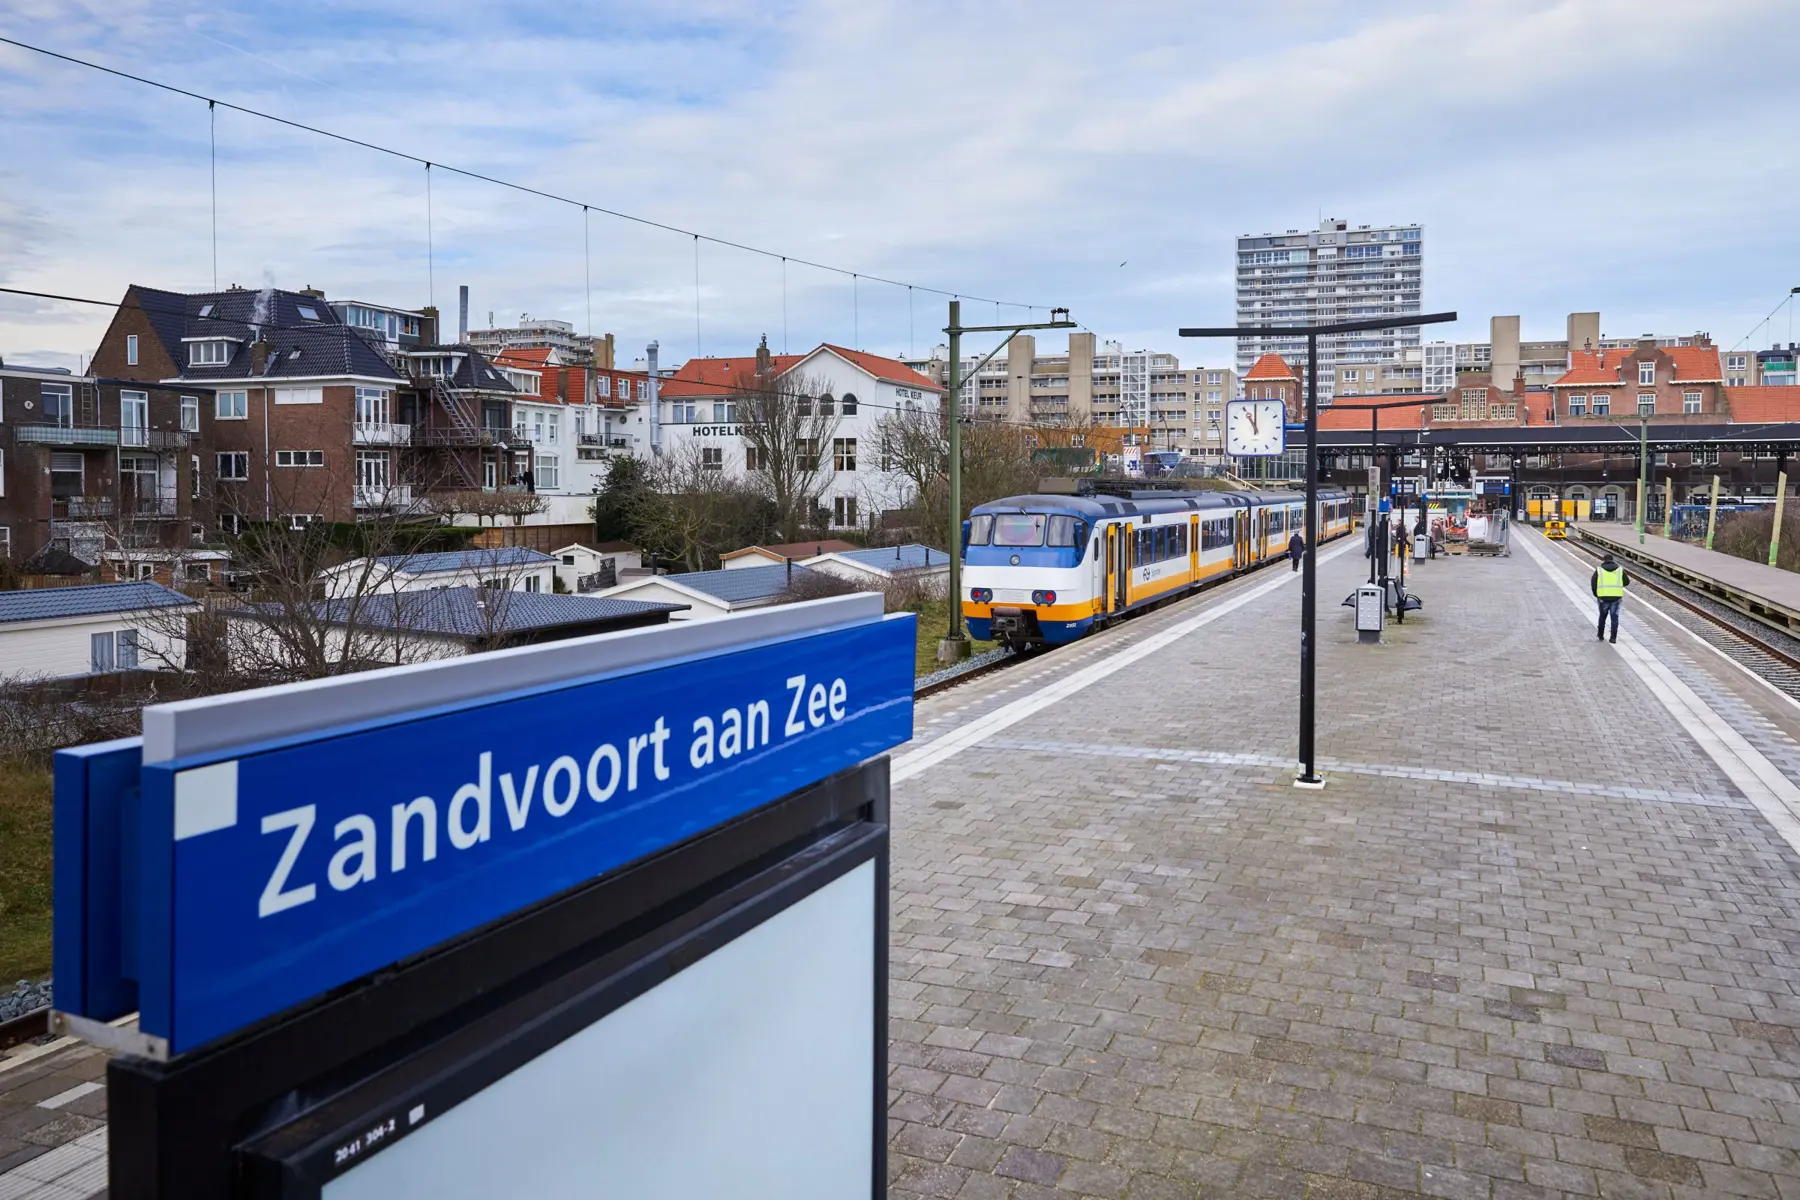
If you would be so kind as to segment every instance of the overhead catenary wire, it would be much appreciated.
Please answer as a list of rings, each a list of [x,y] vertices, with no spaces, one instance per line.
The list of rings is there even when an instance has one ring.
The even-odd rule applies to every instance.
[[[214,290],[218,289],[218,239],[217,234],[218,212],[217,198],[216,105],[210,100],[208,104],[209,124],[210,184],[211,196],[211,230],[212,278]]]
[[[761,247],[704,233],[526,185],[475,170],[429,161],[421,156],[363,139],[196,92],[182,87],[2,35],[0,43],[174,94],[205,102],[263,120],[379,153],[556,202],[587,207],[613,218],[766,257],[789,259],[801,265],[840,275],[853,275],[852,269],[784,254]],[[921,291],[948,297],[958,294],[944,289],[866,273],[862,277],[894,287],[916,287]],[[961,294],[971,300],[986,301],[992,298]]]
[[[1783,298],[1765,317],[1754,325],[1731,349],[1735,351],[1744,345],[1760,329],[1768,325],[1785,304],[1790,306],[1790,335],[1791,333],[1791,319],[1792,311],[1791,307],[1796,292],[1790,291]]]

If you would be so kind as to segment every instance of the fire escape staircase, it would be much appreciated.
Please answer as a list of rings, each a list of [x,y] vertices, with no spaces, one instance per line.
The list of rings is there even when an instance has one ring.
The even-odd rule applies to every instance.
[[[450,421],[444,444],[455,447],[480,447],[484,442],[479,409],[470,397],[451,386],[444,377],[435,377],[432,383],[432,396],[435,403],[440,406]],[[484,485],[468,455],[453,452],[449,457],[462,484],[470,490],[478,490]]]

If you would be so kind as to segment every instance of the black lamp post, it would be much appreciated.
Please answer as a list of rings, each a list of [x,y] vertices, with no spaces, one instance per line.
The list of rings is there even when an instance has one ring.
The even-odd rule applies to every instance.
[[[1456,321],[1457,313],[1453,312],[1314,325],[1267,325],[1179,328],[1178,336],[1203,338],[1256,336],[1277,332],[1287,335],[1305,334],[1307,341],[1307,403],[1305,417],[1306,455],[1306,545],[1303,568],[1300,678],[1299,757],[1302,768],[1294,783],[1301,788],[1322,788],[1325,782],[1316,771],[1315,742],[1315,649],[1318,456],[1317,345],[1319,336]]]

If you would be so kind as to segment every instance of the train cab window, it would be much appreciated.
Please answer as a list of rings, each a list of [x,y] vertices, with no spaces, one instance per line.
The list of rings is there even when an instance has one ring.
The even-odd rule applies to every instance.
[[[989,514],[978,514],[972,518],[969,539],[969,545],[988,545],[991,539],[993,523],[993,517]]]
[[[1034,547],[1044,545],[1046,518],[1045,514],[1022,513],[994,514],[992,544],[997,546],[1014,547]]]
[[[1052,515],[1048,520],[1046,545],[1053,547],[1068,547],[1080,545],[1082,541],[1082,532],[1076,518],[1066,515]]]

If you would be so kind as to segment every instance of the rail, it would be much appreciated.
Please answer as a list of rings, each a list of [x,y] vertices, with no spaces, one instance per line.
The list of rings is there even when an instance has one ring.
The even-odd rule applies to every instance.
[[[1610,552],[1639,569],[1653,571],[1767,626],[1790,636],[1800,636],[1800,612],[1773,599],[1654,556],[1627,540],[1618,540],[1598,534],[1587,526],[1575,526],[1574,537]]]
[[[50,1006],[44,1006],[5,1021],[0,1021],[0,1051],[49,1034]]]

